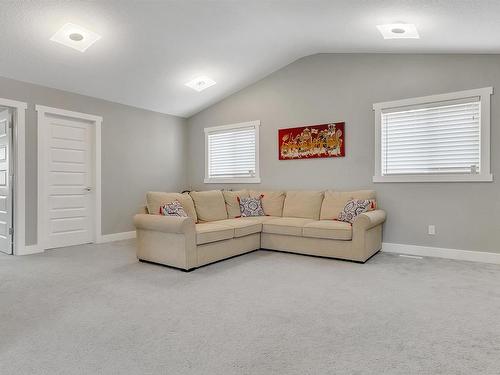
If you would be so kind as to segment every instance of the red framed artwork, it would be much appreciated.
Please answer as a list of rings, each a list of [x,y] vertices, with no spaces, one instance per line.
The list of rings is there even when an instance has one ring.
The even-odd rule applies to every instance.
[[[283,129],[278,129],[278,138],[279,160],[289,160],[314,158],[345,157],[345,122],[338,122],[332,123],[291,128]]]

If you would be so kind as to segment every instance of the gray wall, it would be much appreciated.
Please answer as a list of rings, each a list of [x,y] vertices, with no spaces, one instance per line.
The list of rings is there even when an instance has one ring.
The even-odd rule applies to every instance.
[[[301,59],[188,119],[189,129],[189,185],[193,189],[238,188],[242,185],[224,186],[203,183],[204,171],[204,127],[261,119],[260,147],[262,184],[247,186],[280,189],[347,189],[372,188],[377,190],[380,205],[388,212],[384,235],[384,242],[495,252],[500,252],[500,191],[498,183],[371,183],[374,170],[374,122],[372,104],[377,102],[491,86],[500,91],[500,55],[403,55],[381,54],[320,54]],[[346,158],[288,161],[278,161],[277,129],[281,128],[336,121],[346,121]],[[500,178],[500,94],[492,95],[492,172],[495,178]],[[436,224],[436,236],[427,235],[427,224]]]
[[[172,191],[183,190],[186,186],[186,153],[187,139],[186,120],[181,118],[139,109],[102,100],[0,77],[0,97],[27,102],[28,108],[26,115],[26,213],[27,223],[26,244],[36,244],[37,196],[37,131],[35,105],[37,104],[102,116],[102,234],[109,234],[133,230],[132,217],[144,202],[145,192],[149,190]]]

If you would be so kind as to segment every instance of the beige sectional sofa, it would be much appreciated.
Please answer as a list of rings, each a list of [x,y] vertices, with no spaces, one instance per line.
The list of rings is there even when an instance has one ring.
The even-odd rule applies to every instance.
[[[386,216],[384,211],[379,209],[360,214],[352,224],[335,220],[349,199],[375,199],[375,191],[366,190],[349,192],[327,191],[224,191],[212,191],[192,192],[188,194],[152,192],[147,193],[147,213],[135,215],[134,221],[137,231],[137,255],[139,260],[152,262],[188,270],[231,257],[259,249],[265,249],[364,262],[381,249],[382,237],[382,226]],[[250,217],[241,217],[237,197],[262,196],[262,205],[266,216]],[[182,205],[188,217],[175,217],[159,215],[160,205],[178,200]]]

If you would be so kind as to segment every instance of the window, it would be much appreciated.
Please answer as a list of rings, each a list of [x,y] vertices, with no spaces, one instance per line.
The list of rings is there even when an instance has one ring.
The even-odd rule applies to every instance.
[[[259,131],[260,121],[254,121],[245,123],[205,128],[205,148],[206,152],[205,165],[205,183],[260,183],[259,168]]]
[[[490,97],[494,90],[487,88],[374,104],[376,131],[375,154],[375,169],[374,182],[442,182],[465,181],[492,181],[493,177],[490,172]]]

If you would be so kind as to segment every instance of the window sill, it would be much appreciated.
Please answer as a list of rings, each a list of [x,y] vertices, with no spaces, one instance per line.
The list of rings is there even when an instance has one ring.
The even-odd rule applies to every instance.
[[[249,178],[206,178],[204,179],[204,183],[222,184],[233,183],[244,184],[249,183],[256,184],[261,182],[261,181],[260,177],[253,177]]]
[[[493,174],[487,174],[465,175],[460,174],[458,175],[449,174],[447,175],[412,175],[390,176],[373,176],[373,183],[408,183],[431,182],[493,182]]]

